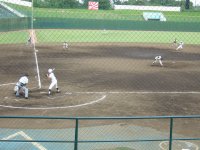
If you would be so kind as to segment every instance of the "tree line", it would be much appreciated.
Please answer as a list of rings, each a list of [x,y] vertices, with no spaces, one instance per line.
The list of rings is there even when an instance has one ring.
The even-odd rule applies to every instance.
[[[110,2],[110,0],[84,0],[83,3],[79,3],[79,1],[77,0],[33,0],[34,4],[34,7],[53,8],[70,8],[68,9],[75,8],[88,8],[88,1],[100,2],[99,3],[99,9],[106,10],[112,9],[112,5]],[[182,10],[187,9],[192,9],[193,7],[193,3],[188,0],[183,0],[179,1],[175,0],[131,0],[125,1],[117,0],[113,0],[114,4],[119,5],[135,5],[154,6],[180,6]],[[33,1],[31,0],[24,0],[27,1]]]
[[[84,0],[84,3],[80,3],[76,0],[34,0],[34,7],[52,8],[88,8],[88,1],[100,2],[99,3],[99,9],[101,9],[106,10],[111,9],[111,5],[109,1],[110,0]]]

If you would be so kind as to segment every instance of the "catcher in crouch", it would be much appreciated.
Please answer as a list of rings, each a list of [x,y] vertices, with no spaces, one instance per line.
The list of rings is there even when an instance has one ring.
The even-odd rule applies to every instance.
[[[28,73],[26,73],[22,76],[21,76],[19,80],[16,84],[14,88],[14,90],[16,97],[20,97],[20,95],[24,95],[27,100],[28,98],[29,91],[28,88],[26,86],[28,83],[28,75],[29,77]]]
[[[49,87],[48,95],[51,95],[51,91],[54,86],[56,87],[57,93],[59,93],[60,92],[58,87],[57,80],[54,73],[53,74],[54,69],[50,69],[52,68],[48,69],[48,74],[45,75],[49,78],[48,79],[52,80],[51,81],[51,83]]]

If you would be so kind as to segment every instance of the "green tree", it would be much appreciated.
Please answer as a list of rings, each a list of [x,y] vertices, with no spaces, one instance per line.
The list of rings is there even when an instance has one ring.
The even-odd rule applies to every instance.
[[[78,1],[76,0],[62,0],[62,8],[78,8],[80,5]]]
[[[36,7],[40,7],[55,8],[78,8],[80,5],[78,1],[76,0],[55,0],[57,1],[53,0],[34,0],[34,6]]]
[[[99,9],[107,10],[111,9],[110,1],[108,0],[99,0]]]

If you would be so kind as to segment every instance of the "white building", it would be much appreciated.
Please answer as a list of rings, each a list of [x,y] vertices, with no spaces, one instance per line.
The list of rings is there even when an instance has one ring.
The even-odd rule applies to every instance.
[[[200,0],[191,0],[189,1],[193,3],[193,6],[200,6]]]
[[[193,6],[200,6],[200,0],[191,0],[189,1],[193,3]],[[125,2],[130,0],[118,0],[121,2]],[[178,1],[182,1],[180,0],[175,0]],[[117,0],[113,0],[115,1]],[[82,1],[84,0],[81,0]],[[151,0],[149,0],[149,1],[150,1]],[[80,1],[80,0],[79,0],[79,1]]]

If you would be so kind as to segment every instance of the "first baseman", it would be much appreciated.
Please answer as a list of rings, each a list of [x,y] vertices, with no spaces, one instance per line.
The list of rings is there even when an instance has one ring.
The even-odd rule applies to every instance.
[[[54,86],[55,86],[55,87],[57,91],[58,94],[60,92],[58,86],[57,81],[57,77],[56,79],[54,72],[53,74],[54,69],[50,69],[52,68],[48,69],[48,74],[46,75],[51,81],[49,88],[48,94],[51,95],[51,91]]]
[[[27,87],[26,86],[28,83],[28,76],[29,76],[26,72],[19,80],[16,84],[14,88],[14,89],[16,96],[17,97],[21,96],[19,95],[23,93],[26,99],[28,99],[28,92],[29,92]]]
[[[161,66],[163,66],[162,59],[163,59],[162,56],[157,56],[156,55],[155,60],[152,64],[152,65],[156,63],[158,61],[159,62]]]

